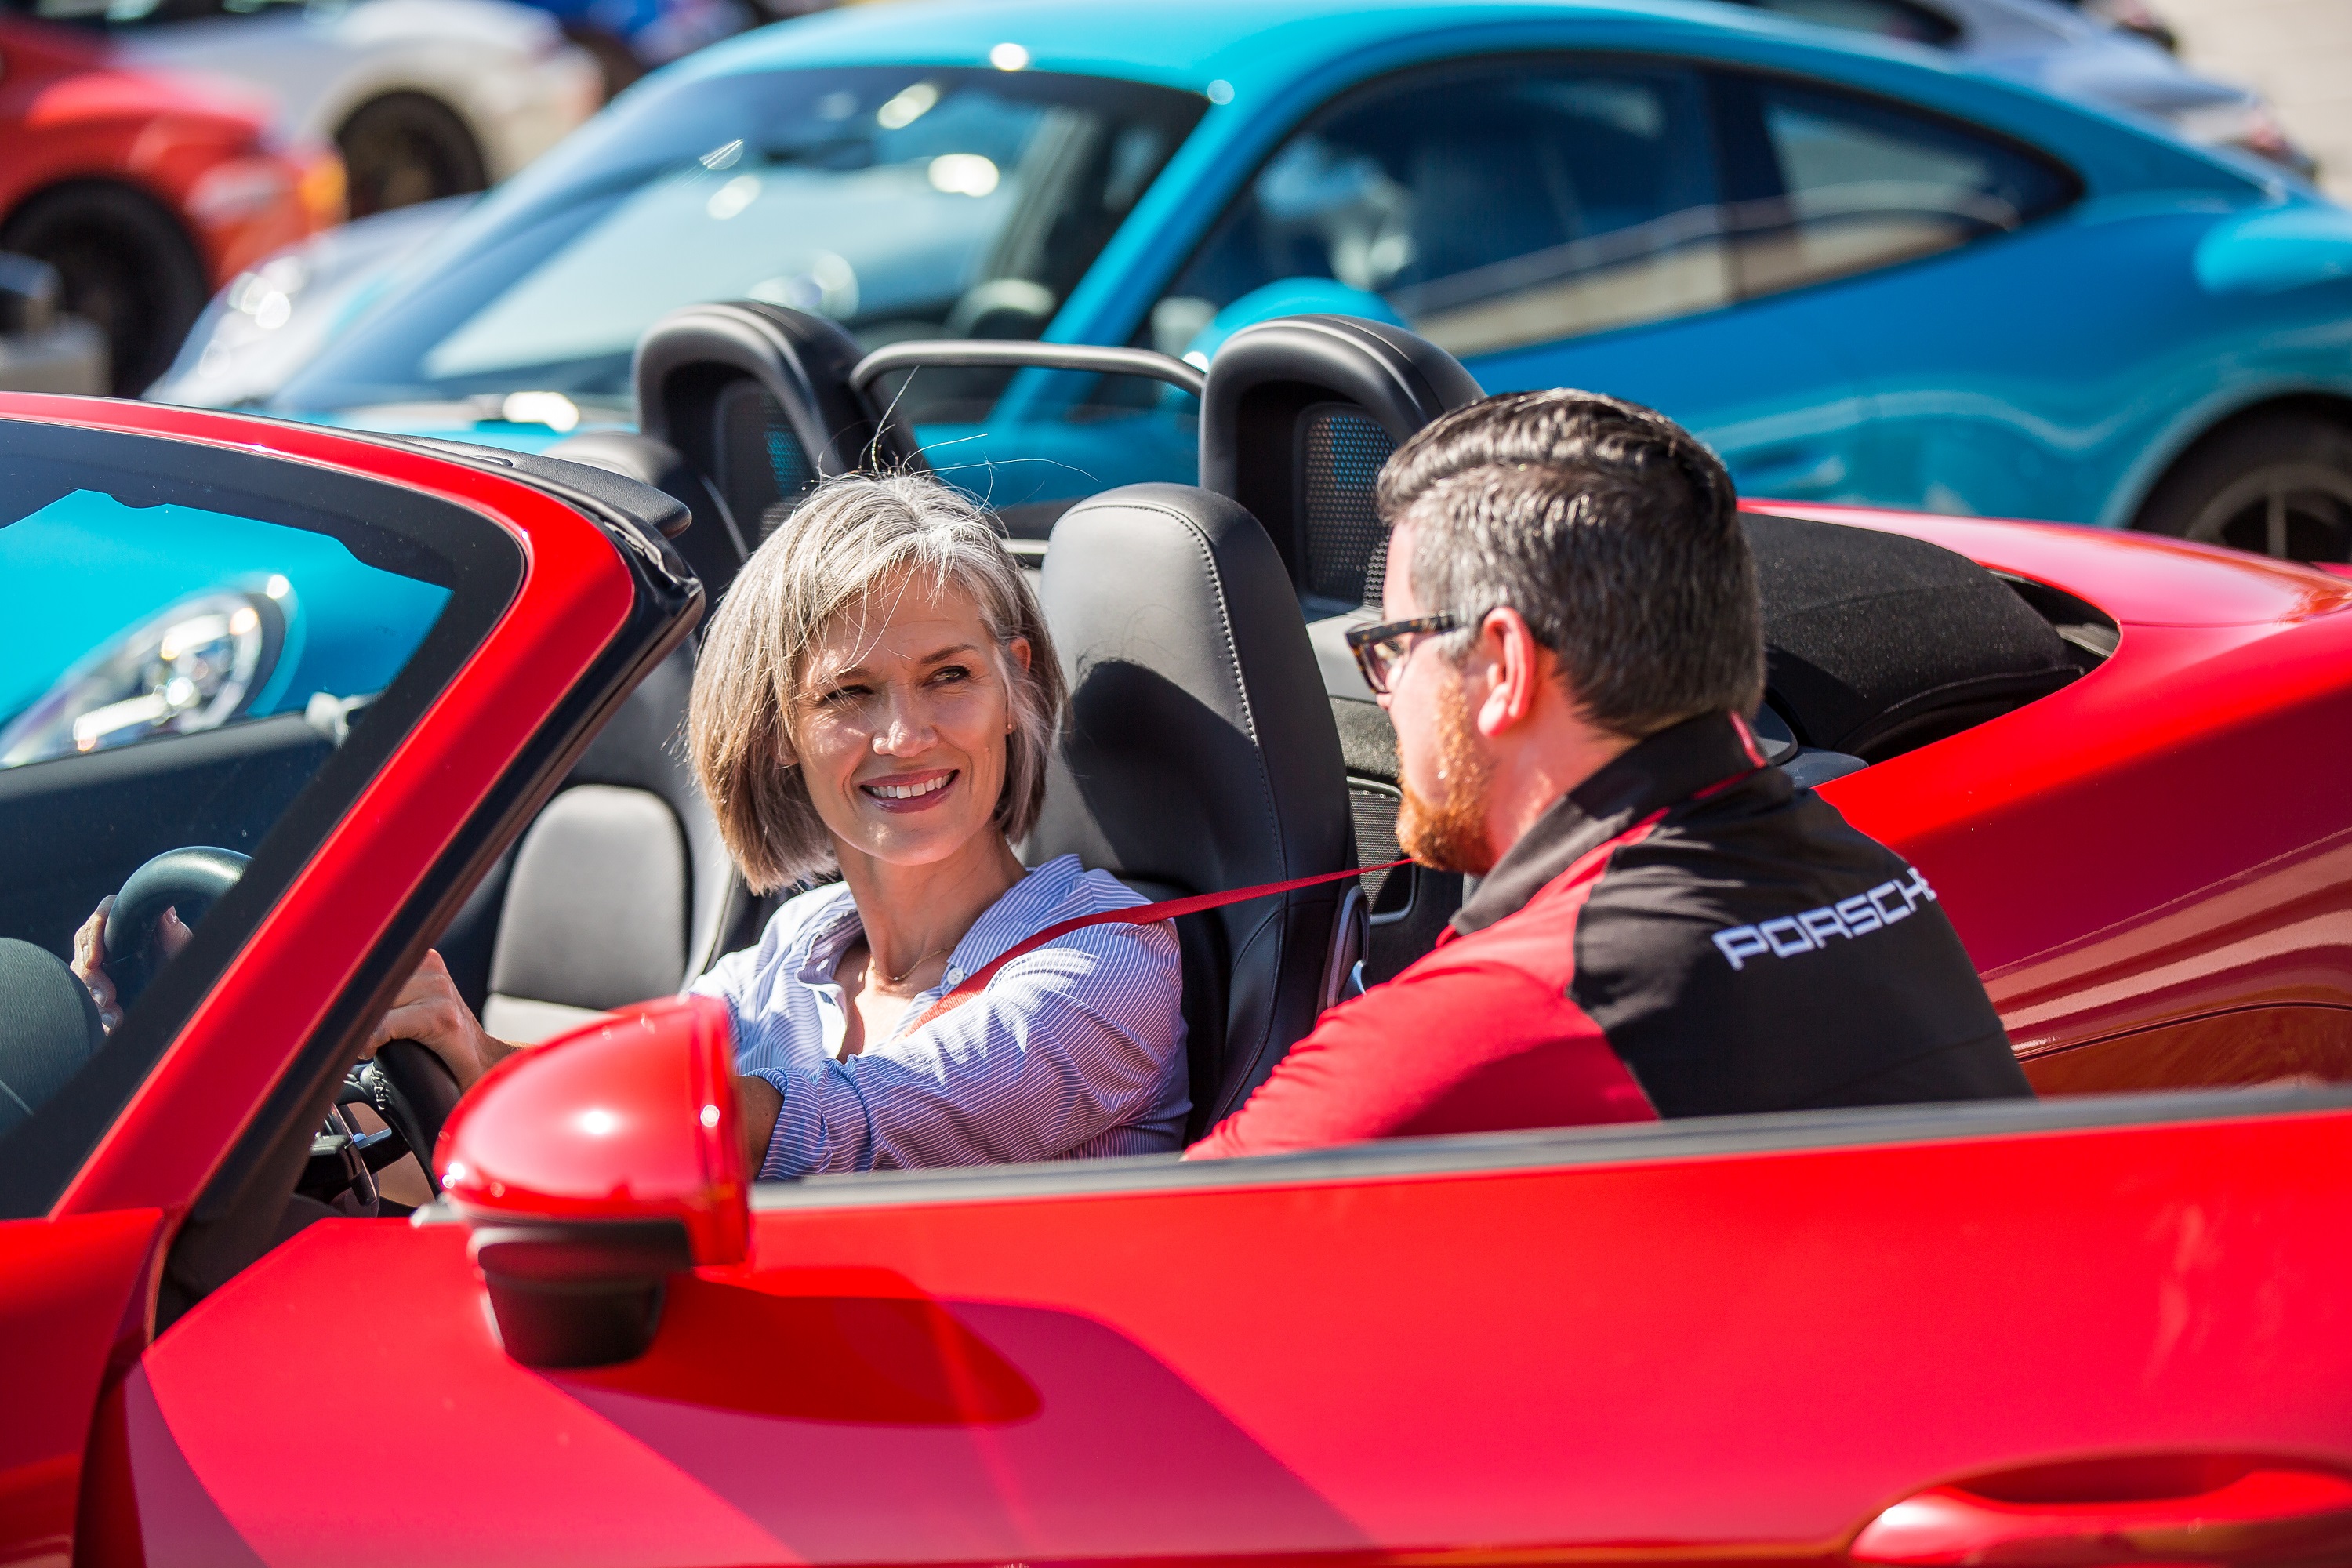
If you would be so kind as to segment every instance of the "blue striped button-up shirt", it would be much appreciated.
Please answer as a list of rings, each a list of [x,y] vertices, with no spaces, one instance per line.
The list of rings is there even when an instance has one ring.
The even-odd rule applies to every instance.
[[[1107,873],[1085,871],[1072,855],[1033,869],[984,912],[952,952],[941,982],[912,1001],[891,1036],[845,1059],[847,998],[833,976],[842,954],[863,930],[847,886],[835,883],[791,900],[775,913],[757,947],[726,956],[689,989],[724,1000],[732,1016],[738,1070],[768,1080],[783,1099],[760,1177],[786,1180],[812,1173],[987,1163],[1177,1151],[1190,1106],[1178,947],[1170,925],[1107,924],[1080,930],[1005,965],[982,993],[921,1028],[914,1023],[945,990],[1031,934],[1058,921],[1145,901]]]

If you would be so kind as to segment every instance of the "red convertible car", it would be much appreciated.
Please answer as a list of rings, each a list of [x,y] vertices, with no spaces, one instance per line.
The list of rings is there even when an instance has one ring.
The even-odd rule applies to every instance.
[[[387,686],[241,719],[237,681],[281,631],[266,582],[234,582],[158,635],[135,703],[206,694],[178,731],[0,771],[0,1561],[94,1563],[1035,1564],[2327,1563],[2352,1553],[2352,1064],[2348,1058],[2352,585],[2313,570],[2162,540],[2016,523],[1749,507],[1768,598],[1769,733],[1788,767],[1923,868],[1971,948],[2043,1099],[1425,1139],[1197,1166],[1154,1158],[749,1184],[733,1130],[724,1012],[664,994],[759,925],[671,749],[699,614],[797,487],[850,463],[919,461],[910,387],[1034,391],[1041,426],[1196,419],[1202,485],[1126,487],[1005,524],[1031,556],[1073,680],[1074,714],[1031,855],[1075,850],[1146,887],[1206,891],[1387,859],[1393,737],[1318,651],[1361,598],[1380,546],[1368,481],[1392,443],[1475,389],[1452,363],[1399,331],[1335,317],[1270,322],[1233,340],[1209,376],[1139,352],[1027,344],[897,344],[863,361],[824,324],[770,307],[713,306],[666,321],[638,353],[643,431],[529,458],[145,405],[0,398],[0,596],[91,594],[72,541],[113,529],[164,552],[236,540],[331,541],[386,588],[439,593]],[[1406,962],[1461,889],[1417,871],[1344,881],[1187,919],[1185,1002],[1202,1121],[1240,1099],[1347,980]],[[436,942],[473,999],[583,1025],[504,1066],[464,1100],[404,1042],[353,1065],[393,987]],[[64,959],[105,893],[126,1016],[106,1035]],[[432,1149],[444,1195],[404,1215],[376,1173]],[[195,932],[167,958],[150,923],[169,904]]]

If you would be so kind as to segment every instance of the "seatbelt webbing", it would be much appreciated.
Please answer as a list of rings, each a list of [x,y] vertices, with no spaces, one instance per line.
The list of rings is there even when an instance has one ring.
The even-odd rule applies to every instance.
[[[933,1003],[911,1027],[920,1028],[980,993],[1003,966],[1074,931],[1093,926],[1117,923],[1149,924],[1244,901],[1411,865],[1409,857],[1378,866],[1353,868],[1232,890],[1192,896],[1080,916],[1055,923],[1023,940],[968,975]]]

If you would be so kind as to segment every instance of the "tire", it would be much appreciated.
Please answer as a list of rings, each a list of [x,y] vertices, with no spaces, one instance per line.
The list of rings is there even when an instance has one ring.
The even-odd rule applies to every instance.
[[[352,112],[335,137],[347,168],[350,216],[357,217],[435,199],[480,191],[488,184],[484,158],[468,127],[442,102],[421,93],[397,92],[372,100]]]
[[[159,203],[131,187],[96,182],[58,187],[32,198],[0,227],[0,249],[33,256],[57,268],[62,281],[61,308],[91,321],[106,333],[110,353],[109,388],[118,396],[135,396],[164,374],[209,294],[206,272],[194,243],[175,217]]]
[[[2352,560],[2352,427],[2316,411],[2297,409],[2260,414],[2223,426],[2189,449],[2152,491],[2134,526],[2140,529],[2290,559],[2341,563]]]

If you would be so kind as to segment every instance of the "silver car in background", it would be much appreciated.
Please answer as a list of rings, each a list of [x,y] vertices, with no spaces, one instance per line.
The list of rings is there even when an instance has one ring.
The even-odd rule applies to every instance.
[[[2316,173],[2314,160],[2288,138],[2259,94],[2196,74],[2148,36],[2147,26],[2125,26],[2092,7],[2078,8],[2054,0],[1727,0],[1779,16],[1946,50],[1989,72],[2033,85],[2071,101],[2108,105],[2159,119],[2193,143],[2250,153],[2310,179]]]

